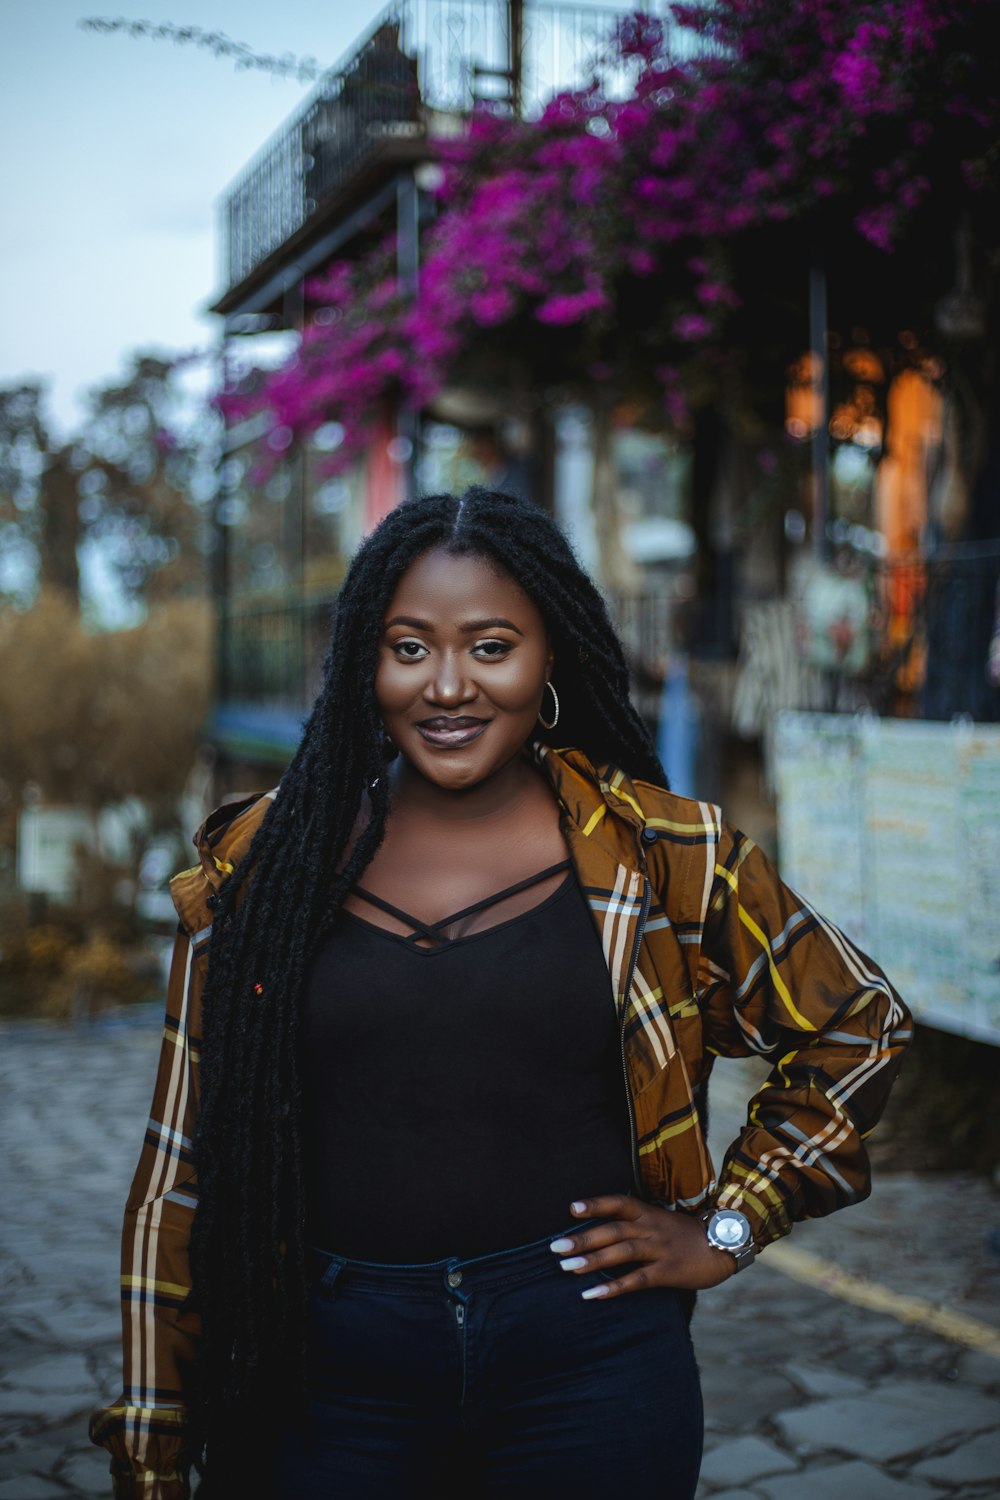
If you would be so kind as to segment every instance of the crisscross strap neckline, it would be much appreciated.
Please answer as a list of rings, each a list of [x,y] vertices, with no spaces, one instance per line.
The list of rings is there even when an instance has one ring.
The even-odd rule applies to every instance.
[[[354,886],[353,893],[367,902],[413,927],[414,931],[403,938],[405,942],[416,946],[423,937],[443,947],[458,939],[449,939],[442,929],[541,882],[547,878],[570,867],[570,860],[566,859],[458,911],[434,923],[429,923],[406,912],[359,886]]]

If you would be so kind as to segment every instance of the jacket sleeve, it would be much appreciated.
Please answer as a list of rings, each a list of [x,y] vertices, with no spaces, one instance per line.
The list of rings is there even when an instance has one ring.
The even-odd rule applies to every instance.
[[[743,835],[723,825],[705,919],[702,956],[709,987],[703,997],[716,1051],[727,1056],[757,1052],[773,1061],[769,1077],[750,1102],[747,1123],[727,1153],[720,1179],[718,1206],[741,1209],[749,1219],[759,1248],[789,1231],[794,1221],[821,1216],[869,1196],[870,1170],[864,1142],[881,1115],[904,1050],[912,1035],[910,1013],[879,967],[783,882],[759,847]]]
[[[187,1500],[189,1489],[184,1458],[185,1384],[197,1344],[200,1320],[182,1307],[189,1290],[188,1243],[197,1193],[191,1150],[198,1095],[197,1029],[200,1024],[201,963],[196,959],[194,943],[182,929],[176,937],[168,986],[166,1017],[150,1118],[125,1211],[122,1243],[123,1393],[116,1403],[94,1413],[90,1426],[91,1441],[108,1448],[115,1500]]]

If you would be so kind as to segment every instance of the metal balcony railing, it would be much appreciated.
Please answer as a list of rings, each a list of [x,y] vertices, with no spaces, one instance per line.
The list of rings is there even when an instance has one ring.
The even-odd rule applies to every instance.
[[[633,5],[528,4],[519,12],[518,35],[511,36],[511,7],[503,0],[392,0],[343,61],[327,72],[306,100],[247,165],[221,199],[224,288],[233,289],[302,228],[386,139],[423,136],[429,111],[469,112],[477,101],[488,100],[531,117],[556,93],[588,82],[619,20]],[[620,87],[624,80],[603,69],[607,87]]]

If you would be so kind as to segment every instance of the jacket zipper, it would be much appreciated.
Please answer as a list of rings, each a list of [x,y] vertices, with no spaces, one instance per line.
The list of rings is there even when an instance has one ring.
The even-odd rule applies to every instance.
[[[641,1175],[638,1150],[637,1129],[634,1107],[628,1076],[625,1052],[625,1030],[631,986],[650,905],[650,882],[644,871],[641,876],[644,882],[642,904],[636,927],[625,983],[620,1032],[620,1049],[622,1069],[628,1112],[633,1178],[633,1186],[638,1193],[641,1186]]]

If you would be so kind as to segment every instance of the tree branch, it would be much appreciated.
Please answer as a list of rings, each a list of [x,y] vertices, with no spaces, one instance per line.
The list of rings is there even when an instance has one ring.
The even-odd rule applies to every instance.
[[[89,17],[79,20],[80,28],[104,34],[123,33],[134,38],[172,41],[176,44],[197,46],[209,50],[218,58],[232,58],[237,69],[257,69],[276,76],[297,78],[301,82],[317,81],[325,70],[314,57],[298,58],[289,53],[280,57],[256,52],[246,43],[233,40],[221,32],[210,32],[198,27],[120,18]]]

